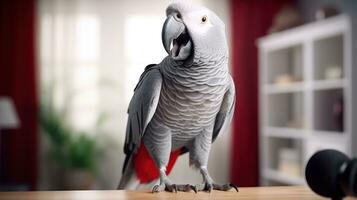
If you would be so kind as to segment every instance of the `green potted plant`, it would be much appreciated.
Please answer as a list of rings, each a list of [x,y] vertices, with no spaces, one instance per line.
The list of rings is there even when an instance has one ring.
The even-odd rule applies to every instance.
[[[96,172],[96,162],[100,149],[95,138],[84,132],[79,132],[70,127],[66,122],[60,113],[42,106],[39,119],[44,135],[45,133],[50,142],[49,153],[50,158],[64,171],[63,184],[64,189],[92,189],[94,185],[94,176]]]

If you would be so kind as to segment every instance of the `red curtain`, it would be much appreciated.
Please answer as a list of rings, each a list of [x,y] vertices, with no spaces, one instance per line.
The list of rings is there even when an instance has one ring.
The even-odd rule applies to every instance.
[[[10,96],[14,102],[21,123],[20,128],[13,130],[2,130],[1,153],[1,185],[7,184],[18,185],[20,184],[30,189],[34,189],[36,185],[37,169],[38,134],[37,129],[37,95],[35,57],[35,0],[2,0],[0,3],[0,96]]]
[[[232,52],[231,56],[233,77],[236,85],[237,101],[234,120],[233,118],[233,131],[231,167],[231,179],[232,183],[242,186],[257,186],[259,182],[258,165],[258,131],[259,127],[258,118],[258,62],[256,40],[266,34],[268,29],[271,25],[274,16],[287,1],[269,0],[264,1],[256,0],[230,0],[232,31]]]

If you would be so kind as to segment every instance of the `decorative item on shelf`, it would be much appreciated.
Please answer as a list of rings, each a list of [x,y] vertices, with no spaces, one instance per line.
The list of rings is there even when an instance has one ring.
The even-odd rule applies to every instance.
[[[336,6],[332,5],[326,5],[320,8],[316,11],[315,16],[316,20],[323,20],[330,17],[334,16],[340,13],[340,12],[337,8]]]
[[[297,149],[289,148],[281,148],[279,152],[279,157],[278,170],[283,173],[292,176],[297,177],[301,177],[301,169],[299,159],[299,154]]]
[[[295,118],[291,120],[289,120],[286,124],[286,126],[290,128],[302,128],[304,127],[303,120],[300,118]]]
[[[342,67],[337,65],[333,65],[326,68],[325,73],[325,79],[330,80],[334,79],[338,79],[342,78]]]
[[[273,24],[268,31],[270,34],[289,29],[300,25],[303,23],[303,19],[301,14],[298,9],[291,5],[285,5],[280,11],[274,18]]]
[[[336,130],[342,132],[343,130],[343,97],[341,96],[337,98],[333,104],[332,108],[332,112],[334,117],[336,128]]]
[[[300,81],[302,80],[298,78],[293,76],[294,75],[288,74],[280,74],[282,75],[278,75],[274,80],[274,83],[277,84],[286,85],[284,84],[289,84],[295,82]]]

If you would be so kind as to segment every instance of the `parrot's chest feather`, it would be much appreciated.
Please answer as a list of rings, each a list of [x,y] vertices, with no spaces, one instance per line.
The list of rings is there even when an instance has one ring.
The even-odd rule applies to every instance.
[[[170,129],[173,140],[184,142],[190,140],[194,137],[203,132],[207,132],[212,131],[214,125],[215,117],[219,110],[225,92],[226,92],[228,81],[228,71],[223,68],[217,67],[213,67],[209,68],[202,68],[202,70],[171,70],[170,72],[164,71],[163,74],[164,78],[163,85],[158,106],[156,113],[159,119],[158,121]]]

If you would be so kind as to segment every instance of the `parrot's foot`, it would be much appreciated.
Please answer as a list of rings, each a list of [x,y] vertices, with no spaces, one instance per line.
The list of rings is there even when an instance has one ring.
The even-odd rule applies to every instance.
[[[176,185],[177,187],[177,191],[187,192],[194,191],[196,194],[197,192],[196,187],[192,185],[188,184],[183,184],[181,185]]]
[[[178,185],[174,184],[168,185],[170,184],[162,184],[158,185],[155,185],[152,190],[153,193],[158,192],[167,191],[171,192],[175,192],[179,191],[186,192],[195,191],[193,192],[197,193],[196,187],[192,185],[188,184]]]
[[[178,188],[175,184],[163,183],[158,184],[160,185],[155,185],[152,190],[152,193],[159,192],[167,191],[171,192],[175,192],[175,194],[178,190]]]
[[[224,184],[208,183],[207,182],[205,183],[196,185],[194,191],[204,191],[211,192],[213,190],[228,191],[232,189],[234,189],[238,192],[239,191],[237,186],[233,184]]]
[[[165,167],[161,167],[159,170],[160,176],[160,183],[159,185],[155,185],[152,190],[152,193],[165,191],[174,192],[176,193],[178,190],[177,185],[172,183],[166,175],[165,170],[166,172],[166,168]]]
[[[236,185],[232,184],[216,184],[212,179],[209,174],[207,169],[206,166],[201,166],[200,169],[202,175],[205,183],[196,185],[196,191],[205,191],[210,192],[213,190],[227,191],[232,189],[233,187],[238,193],[238,188]]]

